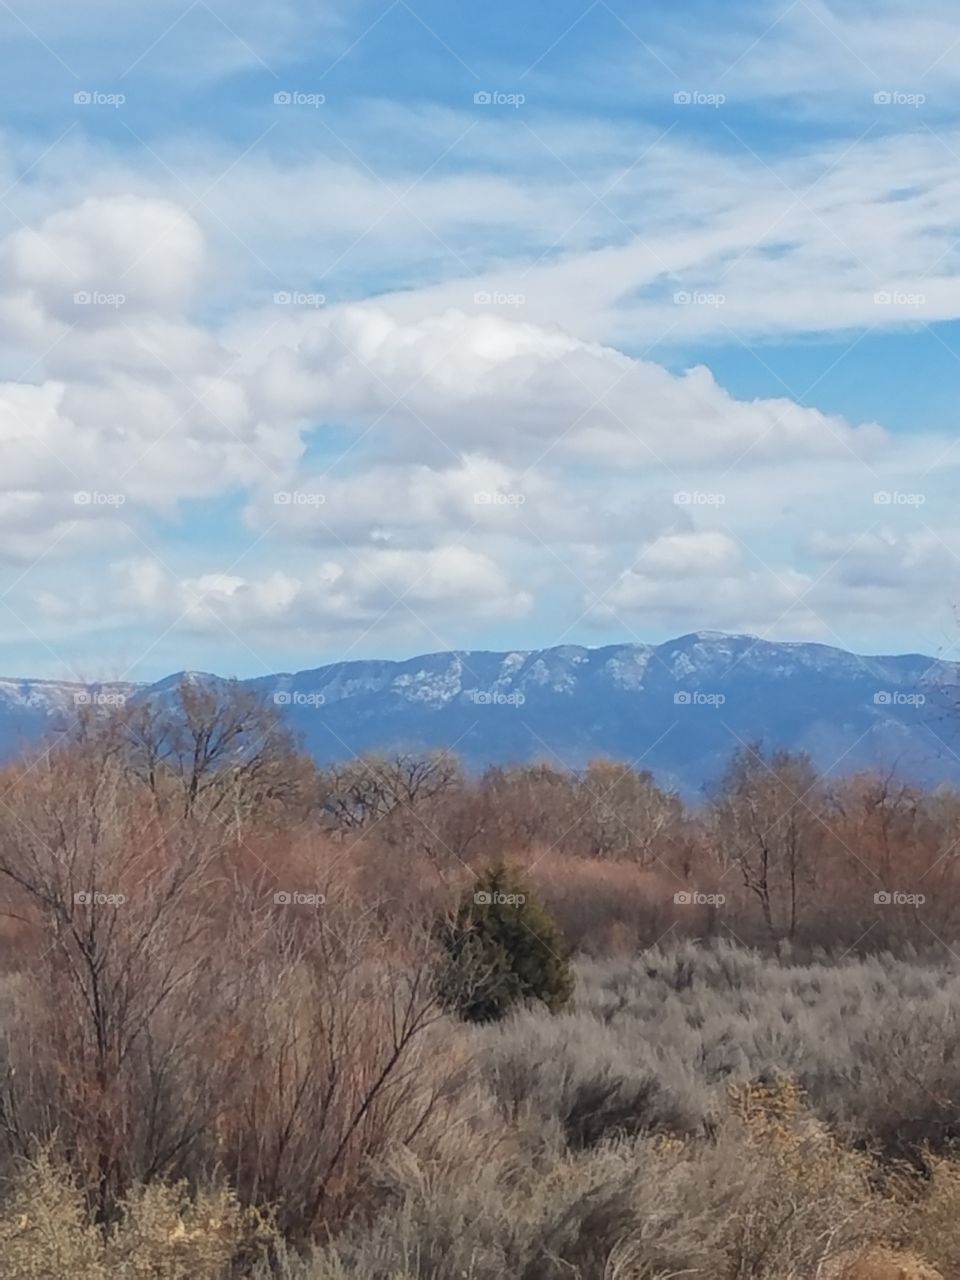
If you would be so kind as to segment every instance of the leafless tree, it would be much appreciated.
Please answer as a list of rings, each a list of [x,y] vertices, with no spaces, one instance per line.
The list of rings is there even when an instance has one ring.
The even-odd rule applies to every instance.
[[[459,763],[447,752],[424,754],[400,753],[391,756],[363,755],[342,765],[333,766],[323,773],[320,781],[322,810],[338,828],[362,829],[400,810],[414,812],[463,782]]]
[[[818,775],[808,757],[777,750],[767,758],[760,744],[745,746],[734,755],[712,807],[713,831],[721,860],[736,866],[746,889],[759,905],[765,925],[771,937],[794,936],[798,925],[802,886],[812,876],[816,850],[823,828],[817,808],[820,803]]]
[[[125,752],[129,767],[148,786],[162,809],[173,804],[186,818],[199,809],[240,825],[260,810],[303,805],[309,769],[275,708],[256,691],[244,688],[236,682],[207,681],[184,676],[167,700],[156,695],[132,705],[119,717],[126,743]]]

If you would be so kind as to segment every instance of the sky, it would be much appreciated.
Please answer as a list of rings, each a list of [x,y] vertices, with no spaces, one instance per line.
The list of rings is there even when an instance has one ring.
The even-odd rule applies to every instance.
[[[346,660],[446,650],[659,641],[694,630],[723,630],[879,653],[910,651],[957,657],[960,589],[960,27],[947,0],[732,0],[728,5],[587,0],[308,0],[157,0],[134,6],[114,0],[0,0],[0,670],[4,675],[149,680],[183,668],[252,676]]]

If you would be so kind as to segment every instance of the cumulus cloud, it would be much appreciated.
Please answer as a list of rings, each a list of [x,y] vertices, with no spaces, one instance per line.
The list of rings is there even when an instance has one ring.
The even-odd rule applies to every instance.
[[[929,131],[914,117],[888,115],[875,136],[795,137],[771,154],[683,125],[663,139],[659,122],[526,113],[525,125],[467,106],[363,104],[304,136],[296,112],[274,112],[266,92],[244,153],[229,139],[150,136],[153,156],[117,145],[92,112],[50,157],[12,148],[0,161],[5,183],[21,177],[21,222],[0,239],[0,555],[15,560],[13,604],[31,595],[39,617],[257,638],[296,634],[305,650],[367,631],[387,644],[437,640],[452,618],[468,644],[481,624],[525,616],[577,627],[582,610],[609,635],[706,626],[836,638],[851,616],[924,615],[953,573],[958,532],[943,515],[948,437],[890,432],[836,406],[858,400],[805,387],[756,397],[726,389],[707,344],[849,329],[893,329],[958,316],[956,130]],[[769,50],[801,52],[783,87],[821,80],[810,14],[801,5],[772,33]],[[819,12],[890,69],[899,8],[889,0],[874,27],[822,6]],[[197,42],[196,60],[211,76],[249,63],[250,53],[222,30]],[[250,6],[238,6],[235,34],[275,50],[305,15],[291,0],[271,46]],[[945,11],[935,5],[916,26],[908,66],[942,42]],[[876,489],[920,488],[926,509],[877,510]],[[729,77],[744,92],[773,93],[750,56]],[[324,291],[326,306],[273,303],[275,291]],[[146,545],[157,554],[110,572],[109,559]],[[52,565],[71,554],[85,570],[55,584]],[[135,20],[123,11],[114,51],[125,46]],[[254,547],[257,569],[225,568]],[[771,361],[762,385],[773,387],[787,362]],[[738,5],[733,42],[750,27]]]
[[[884,443],[884,431],[873,423],[856,428],[838,417],[802,407],[786,398],[738,401],[722,388],[704,365],[678,375],[651,361],[632,358],[609,347],[583,341],[561,331],[499,316],[472,316],[455,311],[405,324],[374,308],[345,308],[309,328],[295,350],[284,348],[265,360],[258,386],[265,402],[359,424],[386,420],[395,425],[395,449],[437,458],[482,440],[502,456],[534,463],[548,451],[569,458],[592,458],[619,465],[739,460],[749,452],[757,458],[873,452]]]
[[[450,466],[401,463],[375,464],[345,475],[304,472],[296,477],[293,488],[263,487],[253,498],[246,513],[250,526],[312,545],[378,545],[402,547],[431,545],[453,534],[515,544],[568,546],[635,536],[640,529],[659,524],[673,512],[664,496],[641,503],[636,492],[612,494],[610,483],[589,483],[560,468],[539,467],[526,469],[479,454],[468,454]]]
[[[682,628],[690,615],[690,601],[695,598],[701,615],[711,618],[718,628],[774,635],[822,637],[829,628],[805,598],[815,581],[812,577],[789,566],[769,567],[745,550],[735,538],[721,530],[707,529],[665,534],[641,547],[630,565],[605,582],[598,574],[595,587],[584,602],[593,623],[625,626],[650,625]]]
[[[523,616],[531,606],[531,595],[516,585],[490,558],[462,546],[444,546],[425,551],[368,551],[325,561],[301,574],[278,570],[252,578],[229,572],[178,578],[156,560],[136,560],[118,566],[109,598],[110,605],[121,612],[131,610],[196,630],[220,634],[226,630],[262,636],[293,628],[326,638],[346,636],[389,620],[389,631],[424,636],[453,614],[476,620]]]
[[[8,300],[3,312],[9,321],[22,306],[29,315],[44,314],[52,321],[72,325],[116,324],[116,311],[123,309],[124,316],[180,313],[199,281],[204,258],[203,241],[199,226],[183,208],[169,201],[123,195],[110,198],[88,198],[76,207],[56,212],[36,226],[13,232],[0,247],[0,270]],[[5,336],[16,341],[15,327]]]
[[[903,532],[883,527],[840,534],[813,533],[807,541],[811,552],[820,562],[835,566],[834,579],[851,590],[899,594],[906,586],[912,594],[941,592],[960,572],[960,531],[955,528],[934,529],[925,527]]]

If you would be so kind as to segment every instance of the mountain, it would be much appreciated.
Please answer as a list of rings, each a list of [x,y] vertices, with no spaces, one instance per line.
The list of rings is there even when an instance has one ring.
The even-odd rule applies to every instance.
[[[765,744],[807,751],[822,770],[844,773],[866,768],[891,769],[925,784],[960,781],[960,665],[920,655],[864,656],[821,644],[768,642],[748,636],[699,631],[658,645],[625,644],[594,648],[568,645],[534,651],[436,653],[402,661],[354,661],[240,682],[270,697],[316,759],[324,764],[369,749],[453,747],[472,768],[495,762],[542,759],[577,767],[602,754],[651,769],[666,784],[692,796],[717,777],[737,745],[762,738]],[[79,702],[94,701],[107,706],[126,697],[167,696],[179,677],[171,676],[153,685],[84,685],[38,680],[0,680],[0,750],[7,754],[63,723]],[[190,679],[216,678],[190,672]]]
[[[452,748],[472,767],[511,760],[543,759],[578,767],[597,755],[610,755],[652,770],[665,784],[691,796],[716,779],[736,745],[751,741],[807,751],[824,771],[848,773],[865,768],[891,769],[928,785],[960,779],[960,664],[914,654],[872,658],[817,644],[776,644],[753,637],[702,631],[657,645],[626,644],[590,649],[577,645],[509,653],[458,652],[429,654],[401,662],[363,660],[241,682],[272,699],[318,762],[328,763],[365,750]],[[64,725],[80,703],[114,705],[125,698],[168,695],[183,674],[149,685],[83,685],[41,680],[0,680],[0,750],[8,756]],[[193,680],[215,680],[212,676],[188,673]]]

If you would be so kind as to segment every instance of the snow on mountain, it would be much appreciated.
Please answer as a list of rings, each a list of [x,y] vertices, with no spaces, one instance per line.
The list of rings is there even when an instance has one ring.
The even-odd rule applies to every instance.
[[[769,642],[748,636],[701,631],[656,645],[629,644],[590,648],[570,644],[534,651],[433,653],[403,661],[359,660],[241,682],[270,696],[321,763],[366,750],[455,748],[471,767],[514,760],[542,759],[577,767],[600,754],[637,762],[689,795],[715,780],[736,746],[759,739],[770,745],[809,750],[823,770],[893,768],[924,783],[960,782],[960,712],[960,666],[921,655],[865,656],[821,644]],[[80,702],[95,699],[106,705],[126,697],[167,697],[181,678],[212,682],[216,677],[190,671],[147,686],[124,684],[87,686],[71,682],[0,679],[0,747],[7,755],[64,723]]]

